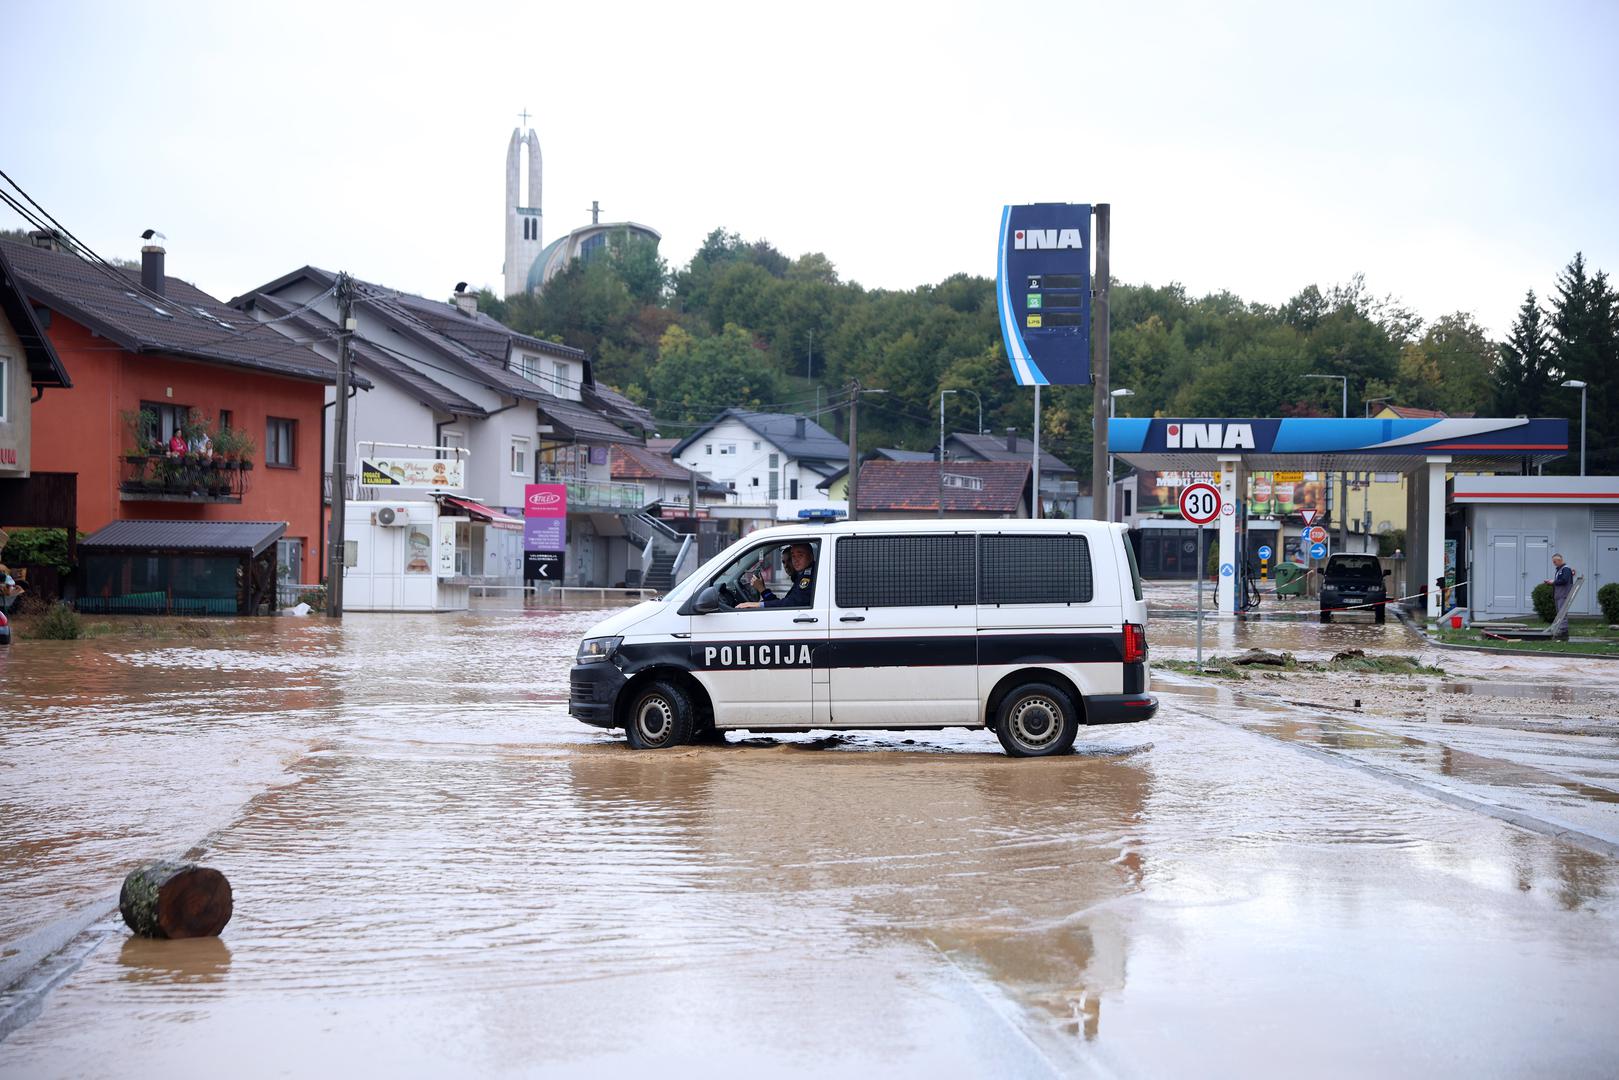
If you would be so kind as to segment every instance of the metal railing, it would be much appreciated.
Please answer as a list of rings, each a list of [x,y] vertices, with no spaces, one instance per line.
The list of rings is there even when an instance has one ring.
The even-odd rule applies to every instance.
[[[381,498],[378,488],[358,485],[358,475],[350,474],[346,477],[345,496],[346,501],[375,501]],[[323,495],[325,503],[330,504],[332,500],[334,474],[327,472],[323,474]]]
[[[582,508],[595,510],[638,511],[645,505],[645,490],[642,485],[605,482],[596,482],[569,478],[561,481],[565,484],[569,509]]]
[[[126,454],[120,456],[121,470],[119,488],[121,498],[126,501],[172,501],[206,503],[241,503],[253,463],[191,453],[180,454]]]

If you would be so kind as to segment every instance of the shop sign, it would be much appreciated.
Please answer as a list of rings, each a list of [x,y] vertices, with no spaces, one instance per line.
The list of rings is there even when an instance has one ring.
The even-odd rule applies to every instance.
[[[447,578],[455,576],[456,527],[459,522],[466,519],[440,518],[435,522],[435,538],[433,552],[433,571],[436,578]]]
[[[360,462],[360,485],[368,487],[403,487],[460,490],[464,487],[464,463],[460,460],[365,457]]]

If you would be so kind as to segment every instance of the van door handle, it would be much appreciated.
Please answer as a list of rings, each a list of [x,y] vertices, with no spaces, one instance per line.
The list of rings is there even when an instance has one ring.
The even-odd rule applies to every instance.
[[[796,623],[814,623],[818,622],[818,618],[814,617],[798,617],[793,620]]]
[[[861,622],[865,621],[865,617],[861,616],[844,616],[840,618],[840,622]]]

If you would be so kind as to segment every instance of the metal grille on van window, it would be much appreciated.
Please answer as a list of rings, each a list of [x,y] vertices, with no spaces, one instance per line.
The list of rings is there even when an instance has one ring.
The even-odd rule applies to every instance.
[[[1088,603],[1094,598],[1094,581],[1087,539],[1083,536],[1059,535],[989,535],[982,538],[979,595],[981,604],[1054,603]]]
[[[838,539],[835,598],[839,608],[865,607],[967,605],[974,604],[974,538],[970,536],[939,535],[933,536],[882,536],[846,537]]]
[[[1598,530],[1619,530],[1619,509],[1597,508],[1594,511],[1594,528]]]

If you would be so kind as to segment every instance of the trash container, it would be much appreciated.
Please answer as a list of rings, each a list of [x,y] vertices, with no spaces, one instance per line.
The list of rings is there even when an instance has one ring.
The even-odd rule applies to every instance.
[[[1275,571],[1276,592],[1277,596],[1303,596],[1307,573],[1306,567],[1293,562],[1285,560],[1277,564]]]

